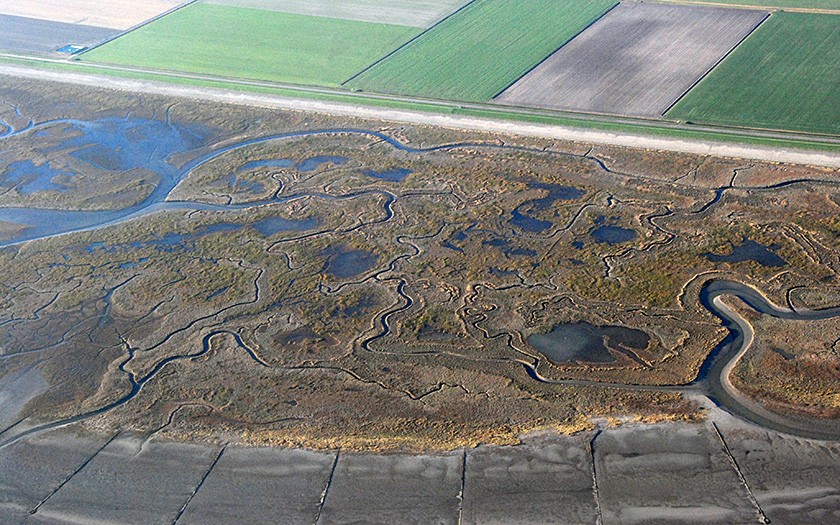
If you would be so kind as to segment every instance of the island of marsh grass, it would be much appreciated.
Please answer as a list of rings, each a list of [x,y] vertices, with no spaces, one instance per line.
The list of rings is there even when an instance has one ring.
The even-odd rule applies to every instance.
[[[113,41],[84,55],[84,60],[158,70],[170,70],[247,79],[316,85],[335,86],[419,33],[417,28],[206,4],[193,4]]]
[[[739,46],[735,51],[668,113],[669,117],[705,123],[763,128],[796,130],[808,132],[834,134],[840,133],[840,16],[782,12],[773,15]]]
[[[404,94],[464,101],[485,101],[491,99],[601,16],[617,3],[613,0],[579,0],[547,3],[539,0],[477,0],[348,83],[349,87],[371,91]]]

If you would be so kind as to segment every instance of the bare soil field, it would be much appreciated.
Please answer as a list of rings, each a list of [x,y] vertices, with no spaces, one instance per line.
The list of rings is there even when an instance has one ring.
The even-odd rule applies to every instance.
[[[99,27],[44,20],[0,14],[0,26],[3,30],[0,34],[0,50],[15,53],[26,53],[49,54],[66,45],[71,44],[88,46],[96,44],[116,34],[115,30]]]
[[[723,57],[762,22],[767,14],[762,11],[652,4],[622,3],[504,92],[496,100],[503,103],[522,106],[637,116],[658,117]]]
[[[124,30],[186,2],[182,0],[147,0],[140,2],[129,0],[77,0],[70,2],[59,0],[40,0],[36,2],[29,0],[4,0],[0,5],[0,14],[19,16],[51,21]]]
[[[464,0],[292,0],[280,2],[272,0],[204,0],[204,3],[250,8],[297,14],[319,16],[369,22],[401,25],[424,28],[430,27],[468,2]]]

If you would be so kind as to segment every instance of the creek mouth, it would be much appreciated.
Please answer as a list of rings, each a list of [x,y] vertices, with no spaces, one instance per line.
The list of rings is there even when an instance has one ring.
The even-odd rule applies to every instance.
[[[840,316],[840,307],[836,307],[814,310],[795,310],[779,307],[773,304],[757,290],[740,282],[724,280],[712,280],[704,285],[700,293],[700,303],[720,320],[729,331],[728,336],[712,350],[702,365],[695,381],[689,386],[697,387],[720,407],[733,414],[763,427],[802,437],[825,440],[840,440],[840,420],[811,418],[794,414],[785,414],[768,410],[756,401],[737,390],[728,377],[753,342],[754,334],[749,322],[719,300],[726,295],[736,296],[758,313],[786,320],[807,321],[828,319]]]
[[[688,384],[672,385],[650,385],[606,382],[594,380],[568,379],[553,380],[540,375],[538,359],[535,363],[521,362],[530,378],[539,382],[572,386],[604,387],[621,390],[699,393],[709,398],[715,405],[731,414],[764,428],[809,439],[840,441],[840,420],[812,418],[808,416],[771,411],[736,388],[730,380],[731,373],[753,342],[754,334],[750,323],[720,300],[725,296],[737,297],[758,313],[786,320],[804,321],[829,319],[840,316],[840,306],[815,310],[794,310],[776,306],[756,289],[736,281],[715,279],[705,283],[700,292],[700,302],[708,311],[718,318],[729,332],[725,338],[711,350],[702,364],[696,378]],[[620,351],[631,357],[633,346],[626,344],[642,341],[632,333],[641,331],[619,326],[598,327],[587,323],[568,323],[556,326],[552,333],[531,335],[527,341],[547,359],[558,364],[567,364],[579,361],[596,364],[615,361],[610,352]]]

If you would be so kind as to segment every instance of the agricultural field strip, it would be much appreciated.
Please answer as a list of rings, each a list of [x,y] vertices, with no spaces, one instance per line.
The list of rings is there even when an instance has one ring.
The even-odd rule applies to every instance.
[[[840,13],[840,0],[721,0],[648,0],[657,3],[702,5],[706,6],[725,7],[731,7],[766,10],[784,9],[785,11],[800,12],[833,13]]]
[[[467,101],[485,101],[492,98],[617,4],[614,0],[580,0],[573,2],[555,2],[548,4],[539,0],[475,0],[387,58],[344,84],[351,88],[374,92],[412,95],[440,99]]]
[[[768,14],[760,11],[641,3],[622,3],[542,63],[495,99],[501,103],[540,108],[649,117],[658,117],[764,20]]]
[[[185,0],[146,0],[139,2],[132,0],[76,0],[72,1],[62,0],[3,0],[0,4],[0,14],[19,16],[51,21],[121,30],[125,30],[167,11],[185,2]]]
[[[831,15],[778,12],[773,14],[717,67],[701,81],[667,113],[668,117],[688,121],[736,127],[794,130],[813,133],[840,134],[840,15]]]
[[[155,70],[168,70],[256,80],[288,82],[295,84],[336,86],[355,73],[417,35],[421,30],[414,27],[372,23],[201,3],[194,3],[122,36],[84,55],[84,61],[122,65]],[[250,33],[248,45],[243,46],[242,27],[247,27]],[[179,53],[173,56],[172,49],[179,49]]]
[[[467,0],[297,0],[288,0],[281,2],[269,0],[200,0],[205,3],[315,16],[425,28],[429,27],[467,3]]]
[[[0,14],[0,26],[3,30],[0,34],[0,50],[23,53],[49,54],[66,45],[72,44],[91,46],[120,34],[118,30],[113,29],[60,22],[10,15]]]

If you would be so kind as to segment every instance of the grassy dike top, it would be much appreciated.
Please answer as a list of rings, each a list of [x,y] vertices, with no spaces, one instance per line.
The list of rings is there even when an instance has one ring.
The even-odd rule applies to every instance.
[[[328,18],[235,7],[197,3],[150,23],[84,55],[84,61],[122,65],[151,70],[171,70],[236,78],[314,85],[335,86],[409,40],[422,30],[412,27]]]

